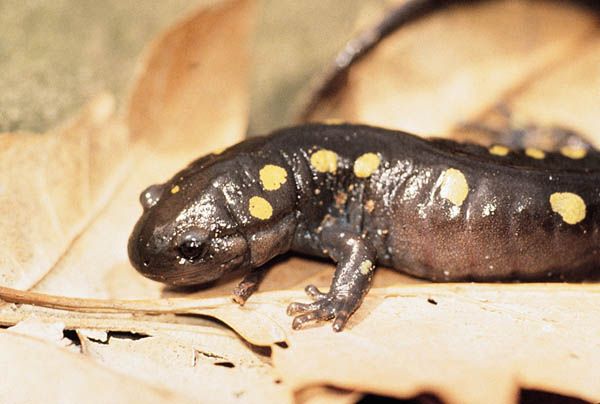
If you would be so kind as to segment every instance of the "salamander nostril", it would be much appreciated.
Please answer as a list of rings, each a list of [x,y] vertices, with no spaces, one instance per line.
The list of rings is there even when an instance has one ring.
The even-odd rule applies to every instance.
[[[148,187],[140,194],[140,202],[144,210],[150,209],[152,207],[159,201],[162,195],[163,191],[163,186],[155,184]]]

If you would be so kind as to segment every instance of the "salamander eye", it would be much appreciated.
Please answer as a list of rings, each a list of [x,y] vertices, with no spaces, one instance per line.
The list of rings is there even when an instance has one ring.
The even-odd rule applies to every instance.
[[[183,238],[178,247],[181,255],[186,259],[190,261],[195,260],[204,256],[207,251],[208,247],[208,243],[205,242],[205,239],[195,234],[186,234]]]

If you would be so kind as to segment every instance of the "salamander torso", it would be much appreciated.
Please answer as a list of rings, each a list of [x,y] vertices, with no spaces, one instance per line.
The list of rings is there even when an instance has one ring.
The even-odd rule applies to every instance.
[[[501,145],[489,148],[443,140],[425,140],[406,133],[359,125],[308,125],[279,130],[269,136],[249,139],[219,154],[213,154],[197,160],[166,183],[148,188],[141,196],[144,213],[130,238],[129,252],[132,263],[144,276],[175,285],[195,284],[211,281],[236,268],[254,270],[275,256],[290,250],[332,258],[338,264],[329,293],[322,293],[310,285],[306,291],[317,300],[309,304],[293,303],[287,311],[295,315],[294,328],[313,320],[334,319],[334,330],[340,330],[368,291],[376,264],[389,266],[415,276],[438,281],[465,280],[526,280],[581,276],[600,269],[600,154],[592,149],[565,147],[556,154],[535,149],[513,150]],[[235,292],[243,302],[255,288],[258,278],[247,277]]]

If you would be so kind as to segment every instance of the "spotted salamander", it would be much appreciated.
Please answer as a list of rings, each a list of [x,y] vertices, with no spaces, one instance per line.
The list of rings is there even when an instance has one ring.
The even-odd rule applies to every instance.
[[[251,272],[234,292],[242,303],[258,285],[257,269],[274,257],[289,250],[333,259],[337,264],[330,290],[325,294],[312,285],[305,290],[316,300],[312,303],[292,303],[287,311],[294,316],[294,329],[314,320],[333,320],[333,329],[339,331],[359,306],[371,284],[376,265],[388,266],[420,278],[440,281],[543,280],[554,274],[562,277],[581,276],[600,271],[600,153],[592,149],[566,146],[559,153],[530,148],[518,151],[498,144],[489,148],[445,140],[427,140],[406,133],[368,126],[312,124],[279,130],[268,136],[248,139],[219,154],[211,154],[197,160],[164,184],[151,186],[140,195],[144,211],[129,240],[129,256],[134,267],[149,278],[174,285],[198,284],[212,281],[233,270],[242,268]]]
[[[593,276],[600,274],[600,154],[572,135],[559,130],[554,153],[523,145],[519,130],[499,134],[502,142],[488,148],[444,140],[425,140],[406,133],[365,126],[341,125],[308,125],[280,130],[269,136],[249,139],[219,154],[211,154],[196,161],[164,184],[154,185],[143,191],[140,198],[144,211],[129,240],[128,251],[133,266],[147,277],[173,285],[189,285],[210,282],[238,268],[249,273],[234,291],[234,298],[242,304],[260,284],[261,266],[274,257],[290,250],[333,259],[337,264],[330,290],[325,294],[310,284],[305,290],[314,300],[313,304],[292,303],[287,310],[294,317],[294,329],[312,321],[333,319],[333,329],[340,332],[369,289],[376,264],[388,266],[415,276],[436,281],[458,281],[525,280]],[[444,7],[477,0],[406,0],[377,24],[352,41],[342,50],[305,109],[305,116],[342,81],[347,69],[389,34],[420,17]],[[572,0],[597,11],[600,7],[595,1]]]

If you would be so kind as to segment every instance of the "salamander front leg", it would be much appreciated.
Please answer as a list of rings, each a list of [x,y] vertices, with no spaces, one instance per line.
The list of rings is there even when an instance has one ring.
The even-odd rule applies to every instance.
[[[342,330],[351,315],[360,305],[372,282],[375,258],[374,249],[359,234],[354,234],[335,232],[331,229],[324,229],[322,236],[324,243],[328,248],[329,254],[337,263],[336,269],[330,289],[328,293],[321,292],[313,285],[307,286],[305,290],[315,301],[311,303],[301,303],[295,302],[290,304],[287,310],[288,315],[296,315],[291,326],[297,330],[308,323],[315,321],[324,321],[333,319],[333,329],[337,332]]]
[[[265,275],[265,271],[262,269],[254,269],[244,277],[242,281],[235,287],[232,293],[234,301],[240,305],[243,306],[248,298],[258,289],[260,283]]]

